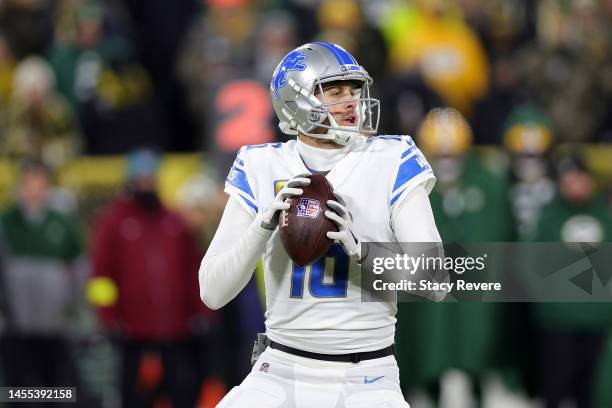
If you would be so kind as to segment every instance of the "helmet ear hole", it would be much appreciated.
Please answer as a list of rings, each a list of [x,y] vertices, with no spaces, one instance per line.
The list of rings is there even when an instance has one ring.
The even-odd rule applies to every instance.
[[[309,114],[309,118],[310,122],[316,123],[320,123],[324,121],[326,117],[325,113],[313,111]]]

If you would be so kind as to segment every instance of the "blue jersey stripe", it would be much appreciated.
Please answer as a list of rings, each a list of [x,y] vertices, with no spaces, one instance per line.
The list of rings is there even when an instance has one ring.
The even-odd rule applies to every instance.
[[[269,146],[273,148],[280,148],[282,145],[281,141],[276,143],[268,143],[256,145],[247,145],[245,146],[246,150],[268,147]]]
[[[417,154],[400,164],[394,186],[392,191],[394,192],[405,184],[410,180],[419,174],[429,169],[429,164],[423,165],[418,161],[419,155]]]
[[[416,150],[416,146],[412,146],[402,153],[401,158],[402,159],[409,155],[411,153],[415,151]]]
[[[371,136],[366,139],[367,144],[368,143],[370,143],[376,140],[391,140],[402,141],[401,136]]]
[[[232,167],[237,169],[245,171],[244,170],[244,162],[238,159],[236,159],[233,164]]]
[[[402,192],[399,193],[391,199],[390,204],[391,207],[398,199],[402,194]]]
[[[406,142],[409,147],[413,147],[416,146],[412,138],[408,137],[404,140],[406,140]]]
[[[252,198],[255,199],[254,195],[251,189],[247,179],[246,174],[243,170],[235,166],[233,166],[228,175],[226,181],[230,184],[237,188]]]
[[[241,195],[240,196],[244,201],[244,202],[252,208],[253,208],[256,213],[258,212],[258,207],[253,203]]]

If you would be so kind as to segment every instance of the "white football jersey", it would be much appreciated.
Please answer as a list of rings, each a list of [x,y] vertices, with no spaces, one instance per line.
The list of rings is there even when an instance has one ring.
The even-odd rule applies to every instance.
[[[376,350],[391,345],[394,341],[396,302],[361,302],[360,281],[360,267],[347,256],[339,244],[334,244],[326,255],[311,265],[302,268],[294,264],[285,251],[277,229],[267,243],[263,257],[266,300],[266,332],[270,340],[305,351],[330,354],[342,354]],[[409,136],[376,136],[358,138],[346,156],[342,158],[326,176],[333,187],[344,199],[353,219],[352,231],[360,241],[381,242],[396,242],[391,226],[391,212],[393,207],[399,205],[410,190],[423,183],[429,193],[436,181],[428,162]],[[242,147],[226,179],[225,191],[239,199],[254,216],[268,207],[286,181],[297,175],[310,172],[303,162],[296,148],[296,141]]]

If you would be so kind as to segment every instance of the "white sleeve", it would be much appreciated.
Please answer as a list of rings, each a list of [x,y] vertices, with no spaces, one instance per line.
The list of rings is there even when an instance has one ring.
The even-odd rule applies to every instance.
[[[261,228],[259,218],[255,217],[239,202],[239,198],[231,195],[224,211],[220,224],[210,245],[202,261],[199,272],[200,297],[209,309],[219,309],[230,301],[243,289],[250,279],[259,259],[262,255],[266,244],[273,232]]]
[[[398,242],[442,242],[436,226],[427,191],[423,184],[419,184],[396,206],[392,207],[391,220],[391,225]]]
[[[436,250],[439,257],[444,257],[444,249],[441,243],[442,241],[436,226],[427,192],[426,187],[421,184],[414,188],[399,205],[392,210],[391,220],[393,229],[398,242],[429,243],[434,243],[431,248]],[[417,292],[416,295],[435,301],[443,301],[448,293],[445,291],[432,291],[430,292]],[[429,280],[441,283],[450,281],[450,277],[447,271],[442,270],[426,275]],[[423,249],[430,249],[429,244],[424,247],[418,246]]]

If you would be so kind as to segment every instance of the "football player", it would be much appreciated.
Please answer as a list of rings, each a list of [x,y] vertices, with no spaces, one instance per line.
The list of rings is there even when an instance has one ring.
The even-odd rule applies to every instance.
[[[396,302],[361,302],[359,265],[369,254],[361,242],[441,242],[427,196],[436,181],[429,164],[409,136],[375,136],[379,113],[379,101],[370,97],[369,90],[373,80],[352,55],[337,45],[329,43],[309,43],[295,49],[282,60],[274,72],[270,87],[271,98],[283,132],[298,137],[288,142],[242,147],[226,180],[225,190],[230,196],[218,229],[200,267],[199,276],[201,298],[209,308],[218,309],[235,297],[249,281],[259,259],[263,256],[266,297],[266,347],[245,380],[229,392],[218,406],[271,408],[280,407],[408,407],[399,388],[399,372],[394,355]],[[332,185],[338,201],[328,201],[329,210],[324,214],[338,226],[338,231],[326,234],[336,242],[323,258],[304,268],[293,263],[282,246],[277,228],[280,210],[289,208],[285,198],[303,194],[302,187],[310,183],[306,176],[315,172],[324,174]]]

